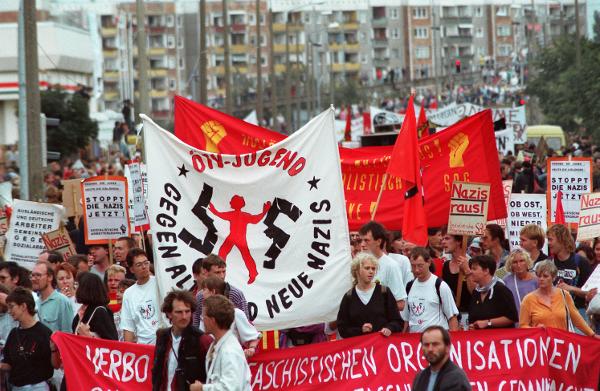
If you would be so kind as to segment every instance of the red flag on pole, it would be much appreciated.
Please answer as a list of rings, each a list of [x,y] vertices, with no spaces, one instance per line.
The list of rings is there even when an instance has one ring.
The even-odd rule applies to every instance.
[[[557,224],[561,224],[565,225],[566,224],[565,220],[563,204],[562,205],[562,200],[563,192],[559,190],[557,193],[557,199],[556,206],[555,219],[554,223]]]
[[[417,123],[417,131],[419,139],[422,137],[427,136],[429,133],[429,123],[426,115],[424,106],[422,104],[420,110],[420,111]]]
[[[402,187],[405,192],[404,213],[402,233],[406,240],[421,246],[425,246],[428,240],[426,219],[423,201],[420,160],[418,152],[418,144],[416,120],[415,115],[413,97],[411,96],[409,100],[407,111],[399,134],[396,141],[386,173],[400,178],[402,182]]]
[[[344,141],[351,141],[351,132],[352,112],[352,107],[348,105],[346,120],[346,124],[344,136]]]

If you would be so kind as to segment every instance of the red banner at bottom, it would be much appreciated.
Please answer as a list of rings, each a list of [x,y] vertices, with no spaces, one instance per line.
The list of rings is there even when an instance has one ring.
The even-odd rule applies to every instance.
[[[465,370],[474,390],[590,390],[597,390],[600,371],[600,341],[555,329],[505,329],[501,330],[463,331],[452,333],[452,344],[451,359]],[[256,356],[250,364],[253,390],[314,390],[331,389],[365,391],[409,391],[416,373],[429,365],[420,353],[420,334],[395,334],[387,339],[378,333],[344,340],[264,353]]]
[[[152,390],[152,378],[151,373],[154,354],[154,346],[78,336],[61,332],[56,332],[52,335],[52,339],[59,349],[63,364],[68,389],[90,391],[119,390]]]
[[[552,390],[591,391],[597,389],[600,372],[600,341],[555,329],[502,329],[452,333],[451,359],[465,370],[474,390]],[[408,391],[417,372],[429,365],[420,353],[419,334],[396,334],[388,338],[375,333],[365,336],[257,354],[250,363],[253,390],[312,390],[331,389],[365,391]],[[151,389],[151,374],[154,346],[102,340],[57,332],[52,337],[60,351],[68,384],[75,385],[78,390],[132,390]]]

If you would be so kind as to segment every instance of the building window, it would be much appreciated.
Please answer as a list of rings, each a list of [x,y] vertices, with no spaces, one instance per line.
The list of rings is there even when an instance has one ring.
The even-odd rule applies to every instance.
[[[414,29],[414,37],[418,39],[424,39],[428,38],[428,28],[423,27],[419,27]]]
[[[510,45],[499,45],[498,48],[498,55],[501,56],[505,57],[510,56],[512,50],[512,46]]]
[[[248,24],[254,25],[255,23],[255,15],[253,13],[249,13],[251,14],[248,14]]]
[[[415,19],[426,19],[428,16],[427,8],[421,7],[414,7],[412,11],[413,17]]]
[[[176,83],[175,79],[170,79],[168,80],[169,84],[169,89],[173,91],[174,90],[176,89]]]
[[[417,59],[428,59],[430,56],[429,47],[427,46],[417,46],[415,50],[415,55]]]
[[[184,69],[185,68],[185,64],[184,63],[183,58],[179,58],[179,67],[180,69]]]
[[[260,25],[264,25],[265,23],[265,17],[262,13],[259,18]]]
[[[175,22],[174,16],[172,15],[167,15],[166,18],[166,26],[169,27],[173,27]]]
[[[360,56],[360,60],[362,64],[367,64],[367,55],[365,54],[361,54]]]
[[[481,17],[483,16],[482,7],[475,7],[475,17]]]
[[[390,18],[393,19],[398,19],[399,17],[399,10],[396,8],[390,8]]]
[[[504,5],[500,6],[498,6],[497,9],[496,16],[499,16],[504,17],[509,16],[509,7]]]
[[[394,39],[399,39],[400,37],[400,30],[397,28],[395,28],[391,30],[391,38]]]
[[[501,37],[510,36],[511,34],[511,26],[509,25],[501,25],[497,26],[497,36]]]
[[[167,47],[170,48],[175,48],[175,37],[172,35],[167,35]]]
[[[170,69],[175,69],[176,65],[176,60],[174,56],[169,56],[168,59],[168,65]]]
[[[400,50],[398,49],[392,49],[391,52],[391,58],[395,59],[399,59],[400,57]]]
[[[478,27],[477,29],[476,27],[476,35],[475,33],[476,38],[483,38],[484,36],[484,29],[482,27]]]

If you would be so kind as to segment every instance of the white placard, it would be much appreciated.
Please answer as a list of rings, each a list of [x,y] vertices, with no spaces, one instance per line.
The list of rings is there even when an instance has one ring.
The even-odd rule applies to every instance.
[[[557,191],[561,190],[563,194],[562,202],[566,223],[578,224],[579,220],[580,199],[583,194],[587,194],[592,192],[592,162],[591,158],[549,158],[547,164],[548,167],[547,196],[551,199],[547,202],[550,204],[549,223],[554,222],[555,220]]]
[[[589,277],[586,282],[582,287],[583,292],[584,291],[588,291],[595,288],[600,289],[600,265],[597,265]]]
[[[506,129],[511,131],[513,135],[513,144],[523,144],[527,142],[527,135],[526,131],[527,127],[526,116],[526,109],[524,105],[512,108],[497,108],[492,110],[493,118],[494,122],[504,118],[506,122]]]
[[[65,212],[64,208],[60,205],[44,203],[40,203],[16,199],[14,201],[12,214],[9,229],[6,236],[7,239],[5,251],[5,259],[8,261],[13,261],[26,268],[31,270],[38,259],[38,255],[46,249],[41,235],[58,229]]]
[[[586,240],[590,240],[600,236],[600,193],[593,193],[589,194],[582,194],[581,199],[579,218],[577,236],[577,241],[580,242]]]
[[[146,198],[143,189],[143,184],[140,162],[133,162],[126,165],[128,168],[129,177],[127,177],[128,181],[128,187],[130,187],[130,192],[132,196],[133,200],[134,219],[133,219],[135,227],[148,227],[149,221],[146,210]]]
[[[490,189],[490,184],[454,181],[452,185],[449,220],[448,225],[448,233],[454,235],[477,235],[481,233],[487,221],[487,217]]]
[[[514,193],[510,195],[508,207],[508,238],[512,249],[520,246],[520,230],[525,226],[529,224],[534,224],[540,226],[545,232],[547,229],[547,218],[546,194],[534,194]]]
[[[85,240],[86,244],[103,244],[123,236],[129,236],[130,232],[129,225],[128,200],[127,193],[127,181],[125,177],[111,176],[106,177],[94,177],[86,179],[82,183],[82,192],[84,212],[85,234]]]

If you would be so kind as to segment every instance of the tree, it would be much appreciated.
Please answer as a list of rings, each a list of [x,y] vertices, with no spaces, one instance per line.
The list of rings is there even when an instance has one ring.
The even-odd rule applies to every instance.
[[[88,99],[77,93],[71,94],[59,89],[53,89],[41,92],[41,111],[48,117],[56,118],[60,120],[59,127],[48,128],[47,139],[47,146],[48,150],[60,152],[62,156],[69,156],[79,151],[79,149],[84,148],[97,136],[98,130],[96,122],[91,120],[89,116]]]
[[[600,12],[598,11],[594,11],[593,18],[594,16],[593,35],[593,41],[596,43],[600,43]]]
[[[600,88],[600,69],[597,64],[600,60],[600,44],[581,38],[582,59],[581,66],[577,67],[575,60],[575,45],[573,36],[559,38],[552,47],[543,49],[533,63],[538,73],[530,81],[527,89],[528,93],[539,98],[540,105],[548,123],[560,125],[566,130],[574,131],[581,125],[593,132],[596,138],[600,140],[600,112],[597,108],[600,104],[600,96],[598,92]]]

